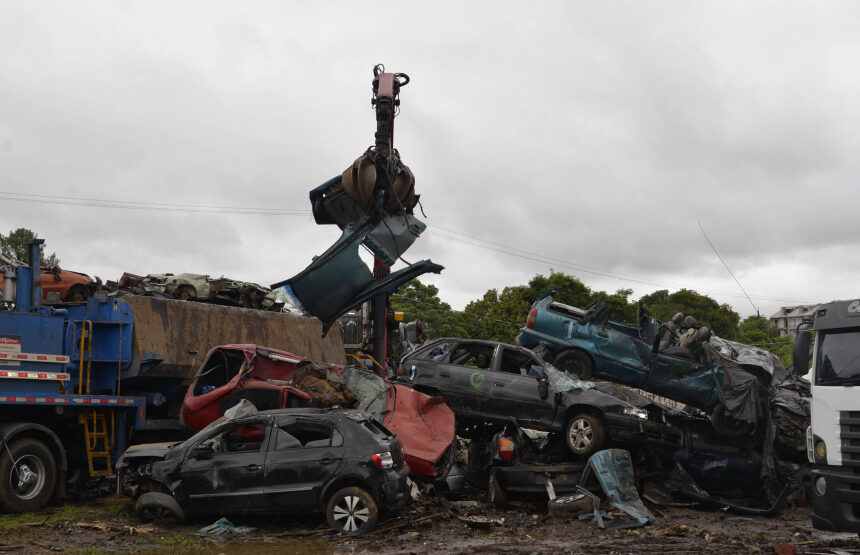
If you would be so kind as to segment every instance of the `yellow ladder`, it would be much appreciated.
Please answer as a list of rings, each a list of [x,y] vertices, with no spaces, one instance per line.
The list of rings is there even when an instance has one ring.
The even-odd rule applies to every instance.
[[[110,453],[115,429],[115,414],[111,412],[111,425],[109,433],[106,416],[102,411],[93,410],[79,414],[79,423],[84,426],[85,444],[90,476],[109,476],[112,472]]]

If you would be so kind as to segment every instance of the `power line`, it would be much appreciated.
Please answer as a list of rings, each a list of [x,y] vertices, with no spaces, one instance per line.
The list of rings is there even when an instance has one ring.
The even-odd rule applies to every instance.
[[[697,222],[707,243],[710,246],[731,276],[735,281],[755,311],[757,315],[759,315],[759,311],[750,298],[739,281],[734,274],[725,261],[714,246],[708,237],[701,223],[702,222]]]
[[[121,209],[193,213],[276,216],[309,215],[311,210],[275,208],[195,205],[131,201],[121,201],[105,199],[99,199],[28,194],[0,191],[0,200],[27,203]]]

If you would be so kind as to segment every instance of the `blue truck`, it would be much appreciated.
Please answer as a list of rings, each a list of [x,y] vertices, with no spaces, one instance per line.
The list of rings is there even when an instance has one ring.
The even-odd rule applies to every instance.
[[[224,343],[259,342],[294,351],[317,360],[345,363],[340,332],[321,339],[319,322],[293,315],[183,301],[133,296],[110,298],[100,292],[82,302],[53,306],[41,305],[39,256],[42,239],[29,245],[29,266],[0,266],[4,285],[0,305],[0,511],[19,512],[36,510],[66,493],[67,485],[84,483],[88,478],[112,475],[114,463],[131,442],[167,439],[185,433],[178,414],[187,385],[210,348]]]

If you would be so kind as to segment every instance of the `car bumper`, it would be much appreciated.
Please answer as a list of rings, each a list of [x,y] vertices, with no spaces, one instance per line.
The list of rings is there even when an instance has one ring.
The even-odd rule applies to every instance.
[[[811,471],[812,498],[813,504],[812,523],[815,528],[821,530],[851,532],[860,532],[860,468],[829,466],[822,466]],[[825,492],[822,496],[817,490],[816,485],[820,478],[824,480],[826,487]]]
[[[382,499],[381,507],[392,509],[402,506],[407,502],[410,496],[410,486],[409,479],[410,469],[408,464],[404,463],[400,470],[390,470],[386,472],[386,479],[380,488]]]
[[[546,495],[546,488],[545,479],[549,476],[556,494],[564,494],[574,492],[580,478],[584,465],[578,464],[565,464],[537,465],[521,464],[512,466],[496,466],[492,469],[503,492],[517,494],[541,494]]]
[[[608,439],[615,442],[624,443],[645,443],[650,445],[675,449],[681,446],[681,432],[665,424],[643,419],[635,416],[617,415],[607,414],[605,417]]]

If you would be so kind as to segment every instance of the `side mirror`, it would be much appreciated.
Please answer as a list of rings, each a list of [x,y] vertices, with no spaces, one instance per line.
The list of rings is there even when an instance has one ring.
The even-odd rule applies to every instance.
[[[802,376],[806,374],[810,366],[809,350],[811,342],[811,332],[808,330],[802,330],[798,332],[794,342],[792,354],[793,358],[793,363],[795,375]]]
[[[541,400],[546,400],[548,396],[549,392],[548,385],[548,381],[545,377],[538,379],[538,389],[539,395]]]
[[[212,457],[213,450],[211,446],[202,444],[197,444],[192,450],[190,454],[192,458],[205,459]]]

